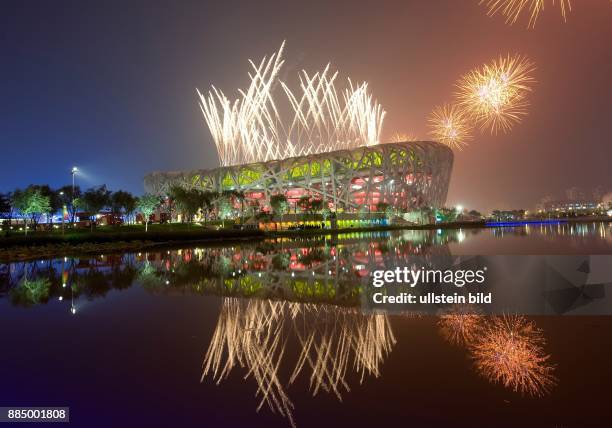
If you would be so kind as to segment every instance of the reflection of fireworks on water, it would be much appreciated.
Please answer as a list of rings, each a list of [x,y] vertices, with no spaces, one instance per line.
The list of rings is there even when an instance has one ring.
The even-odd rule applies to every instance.
[[[473,343],[480,328],[483,317],[475,306],[471,305],[456,305],[448,311],[440,316],[438,323],[442,336],[453,345],[468,345]]]
[[[436,107],[432,112],[429,118],[430,133],[435,140],[454,148],[461,150],[471,138],[471,127],[463,110],[453,105],[446,105]]]
[[[483,129],[490,129],[491,133],[508,132],[514,124],[520,122],[521,118],[527,114],[527,96],[531,89],[530,85],[535,81],[531,75],[534,70],[534,65],[527,58],[520,56],[506,56],[493,61],[462,76],[456,85],[458,89],[456,94],[459,105],[473,121]]]
[[[528,10],[530,14],[528,28],[534,28],[538,17],[545,8],[546,0],[480,0],[480,4],[484,3],[488,10],[488,15],[492,16],[500,12],[506,19],[506,23],[513,25],[524,11]],[[549,3],[553,6],[557,3],[564,21],[566,21],[566,16],[567,12],[571,12],[571,4],[570,0],[553,0]]]
[[[545,341],[540,330],[533,323],[520,316],[503,315],[505,316],[494,316],[484,324],[482,329],[471,348],[477,371],[484,377],[492,382],[499,382],[517,392],[534,396],[541,396],[547,394],[556,383],[556,379],[554,375],[554,366],[548,362],[550,355],[545,354],[543,348]]]
[[[249,303],[248,310],[244,310],[244,306],[239,299],[225,298],[223,303],[218,322],[204,360],[202,379],[209,373],[215,378],[218,384],[225,379],[236,365],[247,368],[245,378],[252,376],[258,385],[257,395],[262,397],[257,410],[260,410],[265,402],[273,410],[288,418],[294,426],[292,415],[293,405],[286,393],[278,375],[279,364],[284,352],[285,342],[281,340],[282,325],[279,321],[285,307],[285,303],[265,300],[255,300]]]
[[[379,314],[363,315],[358,310],[350,308],[319,307],[313,306],[309,311],[316,310],[316,323],[304,323],[305,319],[294,319],[293,330],[301,345],[301,352],[289,383],[293,383],[306,365],[311,369],[310,386],[314,396],[321,390],[334,393],[340,401],[342,390],[351,391],[345,378],[352,359],[354,369],[360,376],[361,383],[367,374],[380,377],[380,368],[385,358],[396,342],[387,317]],[[301,311],[302,318],[307,315],[307,311]]]
[[[346,377],[348,369],[352,366],[362,380],[367,375],[379,376],[383,361],[396,342],[387,317],[379,314],[363,315],[358,309],[267,300],[224,298],[218,322],[203,362],[202,380],[208,375],[212,376],[218,384],[228,377],[233,368],[240,366],[247,370],[245,378],[253,376],[257,384],[257,395],[261,397],[257,411],[266,403],[270,409],[288,418],[291,424],[295,426],[292,414],[293,405],[279,376],[279,372],[285,351],[286,341],[289,336],[285,332],[293,333],[301,346],[301,352],[288,383],[292,384],[305,368],[310,368],[310,386],[314,396],[320,390],[333,393],[341,400],[341,392],[350,390]]]
[[[347,87],[342,91],[337,89],[335,83],[338,73],[330,71],[329,65],[322,71],[312,75],[302,72],[299,78],[301,92],[294,94],[285,83],[279,80],[279,73],[282,66],[283,45],[271,58],[265,58],[256,66],[252,61],[253,72],[249,73],[250,85],[246,91],[239,91],[240,97],[232,103],[220,90],[213,87],[208,94],[198,93],[202,111],[215,143],[222,166],[264,161],[343,149],[350,149],[361,146],[378,144],[385,112],[368,91],[368,83],[353,85],[349,78]],[[279,101],[287,103],[291,113],[289,121],[283,120]],[[281,100],[275,97],[275,89],[282,87],[285,97]]]

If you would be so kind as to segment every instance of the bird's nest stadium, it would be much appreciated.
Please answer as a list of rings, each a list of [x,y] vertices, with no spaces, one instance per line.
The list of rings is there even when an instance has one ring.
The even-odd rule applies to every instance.
[[[304,196],[322,200],[329,209],[336,212],[356,212],[363,208],[375,211],[379,203],[385,203],[400,211],[407,212],[421,209],[442,207],[446,200],[453,160],[453,151],[445,145],[429,141],[411,141],[359,147],[351,150],[341,150],[263,162],[184,172],[152,172],[145,177],[144,184],[146,192],[166,197],[174,186],[218,193],[229,192],[242,192],[246,203],[263,211],[269,211],[271,195],[284,194],[290,204],[296,204]]]

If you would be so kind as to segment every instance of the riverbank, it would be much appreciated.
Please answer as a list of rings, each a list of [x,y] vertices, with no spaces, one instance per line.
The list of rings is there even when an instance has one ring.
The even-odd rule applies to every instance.
[[[213,245],[219,243],[250,241],[258,241],[270,238],[290,237],[290,238],[358,232],[364,232],[407,229],[407,226],[385,226],[333,229],[282,230],[275,231],[224,229],[212,229],[200,227],[185,228],[175,225],[157,225],[146,233],[133,227],[129,229],[115,228],[100,228],[93,232],[80,230],[76,231],[68,231],[64,234],[39,232],[27,236],[20,235],[0,238],[0,263],[55,257],[87,255],[123,251],[140,251],[160,247],[193,244]],[[433,228],[432,226],[415,226],[408,229],[418,229]],[[443,227],[462,227],[455,224]],[[474,225],[465,225],[464,227],[474,227]]]
[[[483,222],[455,222],[423,225],[396,225],[331,229],[282,230],[274,231],[226,229],[219,229],[180,225],[154,225],[147,233],[140,226],[111,227],[99,228],[95,231],[81,230],[70,230],[63,234],[59,232],[38,232],[25,236],[23,234],[0,238],[0,263],[55,257],[87,255],[123,251],[139,251],[155,248],[188,244],[212,245],[222,243],[248,241],[255,241],[285,237],[295,238],[322,235],[334,235],[347,233],[404,230],[424,230],[481,228],[489,227]],[[563,219],[562,222],[579,223],[601,221],[601,219]]]

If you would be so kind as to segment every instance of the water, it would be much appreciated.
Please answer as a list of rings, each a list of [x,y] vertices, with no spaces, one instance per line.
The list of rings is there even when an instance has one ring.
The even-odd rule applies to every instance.
[[[72,424],[76,426],[320,426],[352,426],[519,425],[574,426],[597,425],[608,402],[612,371],[608,361],[612,347],[612,317],[535,317],[506,320],[514,324],[533,323],[535,334],[527,334],[521,354],[513,355],[522,370],[513,372],[486,356],[495,351],[496,326],[489,317],[477,320],[491,335],[493,342],[454,340],[452,318],[444,320],[433,316],[367,314],[360,310],[360,295],[369,278],[363,273],[372,267],[404,265],[416,257],[458,254],[612,254],[612,226],[607,223],[500,229],[376,233],[210,247],[166,249],[147,253],[98,255],[94,257],[64,258],[0,266],[0,314],[5,341],[0,355],[1,405],[38,406],[70,406]]]

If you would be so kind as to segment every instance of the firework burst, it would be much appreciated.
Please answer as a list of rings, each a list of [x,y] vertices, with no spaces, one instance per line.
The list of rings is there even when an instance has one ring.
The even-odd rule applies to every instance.
[[[478,309],[472,305],[464,305],[451,308],[448,312],[441,315],[438,322],[442,336],[450,343],[456,345],[468,345],[474,342],[477,334],[480,328],[483,317]]]
[[[356,85],[349,80],[344,90],[336,89],[337,72],[331,72],[329,64],[324,70],[311,75],[304,71],[299,75],[299,91],[293,92],[286,83],[279,81],[279,73],[283,65],[284,42],[276,53],[257,64],[250,62],[253,69],[249,74],[250,84],[247,90],[239,90],[239,97],[233,102],[221,91],[213,87],[206,95],[197,90],[200,106],[217,148],[221,165],[225,166],[264,161],[378,144],[385,112],[369,92],[367,82]],[[285,110],[289,111],[288,117],[280,113]],[[285,96],[277,97],[276,90]]]
[[[522,316],[493,316],[483,327],[471,349],[477,371],[484,377],[492,382],[499,382],[517,392],[534,396],[544,396],[557,383],[554,374],[554,366],[549,363],[550,356],[544,353],[543,347],[545,343],[541,330]]]
[[[530,17],[529,18],[528,28],[534,28],[538,17],[544,11],[545,5],[549,3],[546,0],[480,0],[479,4],[484,4],[488,9],[487,15],[493,16],[500,12],[506,19],[506,23],[511,25],[517,22],[517,21],[526,10]],[[553,6],[558,5],[564,22],[566,21],[567,12],[571,12],[571,4],[570,0],[552,0],[550,3]]]
[[[414,141],[418,141],[418,139],[414,134],[410,133],[395,133],[395,134],[391,136],[389,142],[394,143],[407,142]]]
[[[456,85],[457,89],[456,95],[459,107],[483,130],[488,129],[495,135],[498,131],[507,132],[527,114],[527,96],[531,89],[530,85],[534,83],[532,73],[535,69],[533,63],[525,57],[519,55],[513,56],[508,55],[474,70],[461,77]]]
[[[454,105],[446,105],[436,107],[432,112],[428,120],[430,129],[431,136],[437,141],[447,145],[452,148],[462,149],[472,137],[471,132],[471,126],[465,113],[463,110]]]

